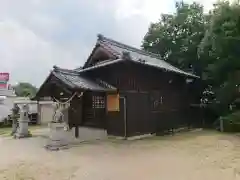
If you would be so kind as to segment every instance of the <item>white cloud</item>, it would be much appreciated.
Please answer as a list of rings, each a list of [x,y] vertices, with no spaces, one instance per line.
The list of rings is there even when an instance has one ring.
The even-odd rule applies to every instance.
[[[160,16],[161,13],[170,13],[174,11],[175,3],[179,0],[167,0],[169,1],[161,0],[120,0],[122,1],[117,1],[116,6],[116,16],[118,19],[122,19],[130,17],[136,15],[140,15],[144,17],[149,21],[153,22],[158,20]],[[188,3],[197,2],[203,5],[206,12],[210,10],[213,6],[213,3],[217,2],[217,0],[185,0],[185,2],[190,2]],[[229,0],[232,2],[235,0]]]
[[[185,0],[188,2],[197,2],[203,5],[204,7],[205,12],[209,12],[209,9],[210,11],[213,7],[213,4],[217,3],[218,1],[222,1],[220,0]],[[227,1],[233,2],[236,0],[229,0]]]
[[[116,7],[117,7],[116,13],[116,17],[119,18],[127,18],[134,15],[140,15],[144,17],[150,21],[155,21],[159,19],[161,13],[168,13],[172,11],[174,5],[174,1],[153,0],[152,0],[120,0],[122,1],[117,1]]]
[[[64,67],[73,67],[68,62],[69,58],[70,59],[74,60],[71,53],[64,51],[55,44],[46,41],[35,34],[30,30],[11,20],[7,20],[0,23],[0,51],[1,71],[11,72],[12,83],[19,81],[28,81],[32,83],[37,84],[42,83],[37,81],[39,76],[45,75],[49,72],[49,68],[56,64],[58,64]]]

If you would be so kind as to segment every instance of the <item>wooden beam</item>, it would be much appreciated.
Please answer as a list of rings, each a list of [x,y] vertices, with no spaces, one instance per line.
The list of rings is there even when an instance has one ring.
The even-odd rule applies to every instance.
[[[79,126],[77,124],[75,127],[75,137],[78,138],[79,136]]]

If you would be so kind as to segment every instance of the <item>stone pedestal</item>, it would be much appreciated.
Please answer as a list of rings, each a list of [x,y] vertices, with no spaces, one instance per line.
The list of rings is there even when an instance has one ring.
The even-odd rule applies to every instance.
[[[50,130],[49,140],[48,141],[46,146],[45,144],[45,147],[46,149],[54,151],[68,148],[67,133],[64,129],[65,129],[65,127],[63,123],[56,123],[54,122],[49,124]]]
[[[28,129],[28,122],[30,121],[26,120],[20,120],[19,122],[19,126],[15,135],[15,138],[20,138],[31,137],[31,134]]]
[[[19,121],[19,126],[15,135],[13,136],[16,138],[21,138],[30,137],[31,135],[28,129],[29,118],[28,117],[28,107],[29,106],[25,105],[21,108],[20,115],[20,117],[18,123]]]

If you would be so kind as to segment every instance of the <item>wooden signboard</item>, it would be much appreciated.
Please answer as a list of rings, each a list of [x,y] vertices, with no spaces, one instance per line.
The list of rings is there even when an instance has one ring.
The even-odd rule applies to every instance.
[[[110,111],[120,111],[119,106],[119,94],[110,94],[112,95],[107,95],[107,110]]]

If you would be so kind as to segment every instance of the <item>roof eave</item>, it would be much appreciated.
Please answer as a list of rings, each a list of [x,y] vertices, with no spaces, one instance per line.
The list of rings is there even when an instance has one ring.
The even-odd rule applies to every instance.
[[[38,100],[39,93],[40,93],[43,87],[53,74],[53,72],[51,69],[50,73],[44,81],[43,83],[38,90],[36,94],[33,98],[30,99],[32,100]]]
[[[100,92],[106,93],[104,92],[109,93],[117,92],[117,89],[112,89],[98,90],[93,90],[89,89],[89,91]]]
[[[129,59],[130,61],[136,63],[136,64],[140,64],[144,65],[158,69],[164,70],[170,72],[180,75],[187,76],[188,77],[200,79],[200,77],[193,74],[187,73],[186,72],[182,73],[170,70],[165,68],[159,67],[149,64],[144,63],[139,61],[134,61],[136,60]]]
[[[86,68],[79,71],[78,72],[80,73],[89,71],[101,68],[102,67],[110,66],[110,65],[125,61],[124,59],[115,59],[117,60],[109,61],[110,62],[100,64]]]
[[[90,91],[101,92],[116,91],[116,89],[110,89],[104,88],[106,89],[102,88],[104,89],[94,89],[82,87],[76,85],[71,82],[60,77],[54,72],[53,71],[53,75],[57,78],[62,82],[65,84],[71,89],[75,91]]]

